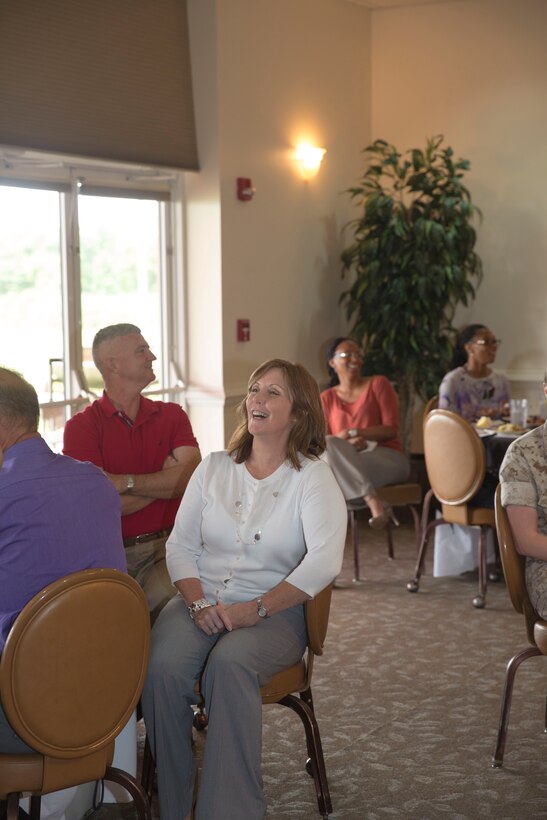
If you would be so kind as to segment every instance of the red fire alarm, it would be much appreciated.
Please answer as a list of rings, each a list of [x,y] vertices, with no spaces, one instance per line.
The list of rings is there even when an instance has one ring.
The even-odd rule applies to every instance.
[[[250,341],[250,319],[237,319],[237,341],[244,342]]]
[[[237,198],[242,201],[250,201],[253,197],[256,189],[252,187],[252,180],[249,178],[243,178],[239,177],[236,181],[237,187]]]

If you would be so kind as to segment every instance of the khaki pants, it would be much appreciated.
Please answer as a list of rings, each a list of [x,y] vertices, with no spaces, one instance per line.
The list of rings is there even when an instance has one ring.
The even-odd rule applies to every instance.
[[[125,548],[128,572],[139,584],[145,593],[147,599],[152,624],[168,601],[178,592],[171,581],[167,570],[165,558],[167,535],[156,539],[133,545]]]
[[[346,440],[330,435],[326,439],[327,448],[326,452],[327,460],[332,470],[346,500],[361,499],[368,495],[377,495],[376,488],[391,484],[408,481],[410,471],[410,464],[408,458],[403,453],[387,447],[379,446],[369,452],[365,451],[360,452]]]

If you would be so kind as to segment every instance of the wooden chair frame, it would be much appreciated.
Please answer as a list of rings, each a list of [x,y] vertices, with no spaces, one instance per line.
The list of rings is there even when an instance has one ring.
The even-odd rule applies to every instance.
[[[498,485],[495,497],[495,506],[496,524],[502,564],[508,590],[514,610],[524,616],[527,636],[530,646],[515,654],[507,664],[501,703],[500,718],[496,743],[492,761],[492,768],[500,768],[503,763],[515,676],[522,662],[531,657],[547,654],[547,621],[541,619],[532,606],[526,587],[525,578],[525,557],[517,552],[508,516],[501,502],[501,486]],[[544,728],[547,733],[547,698]]]
[[[0,754],[0,799],[7,802],[7,820],[17,820],[19,799],[22,792],[31,793],[30,817],[39,820],[41,795],[102,778],[121,784],[133,796],[140,818],[150,820],[150,808],[144,791],[133,775],[111,766],[115,739],[134,712],[144,684],[150,644],[150,622],[146,599],[139,585],[125,573],[111,569],[90,569],[69,575],[51,584],[35,596],[22,610],[10,630],[0,661],[0,693],[5,714],[12,728],[26,744],[37,751],[29,754]]]

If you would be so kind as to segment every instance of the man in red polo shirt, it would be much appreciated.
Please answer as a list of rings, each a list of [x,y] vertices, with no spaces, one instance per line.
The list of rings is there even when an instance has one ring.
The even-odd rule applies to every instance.
[[[67,422],[64,432],[64,453],[82,461],[89,461],[102,468],[120,495],[122,504],[122,530],[129,573],[141,584],[147,597],[152,621],[176,590],[169,579],[165,563],[165,542],[174,522],[179,503],[192,472],[201,460],[200,452],[187,415],[179,404],[151,400],[142,396],[141,391],[155,379],[152,363],[156,358],[138,328],[131,324],[118,324],[103,328],[95,336],[92,348],[93,359],[103,378],[105,389],[102,397]]]

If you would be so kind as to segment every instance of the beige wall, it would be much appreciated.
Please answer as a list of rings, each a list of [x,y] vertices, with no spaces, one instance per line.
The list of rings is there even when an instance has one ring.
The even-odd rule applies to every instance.
[[[424,145],[426,137],[442,132],[457,154],[472,160],[468,184],[485,217],[478,244],[486,275],[475,302],[458,315],[458,324],[484,320],[503,340],[496,365],[511,378],[513,393],[535,399],[547,351],[547,279],[542,268],[547,257],[547,153],[544,148],[547,125],[547,2],[543,0],[466,0],[373,12],[343,0],[189,0],[190,23],[201,169],[188,183],[187,202],[190,410],[204,452],[221,447],[233,424],[233,410],[251,370],[264,359],[278,355],[304,362],[319,380],[325,378],[319,353],[325,340],[346,328],[337,297],[344,286],[338,275],[342,225],[353,215],[351,203],[340,192],[353,183],[362,166],[360,151],[372,138],[384,137],[402,148]],[[305,135],[328,150],[318,177],[307,184],[299,178],[290,156],[297,139]],[[258,192],[251,203],[240,203],[234,195],[237,176],[251,177]],[[244,344],[235,341],[236,318],[251,320],[251,342]]]
[[[529,395],[535,402],[539,396],[537,385],[547,361],[547,165],[547,3],[543,0],[467,0],[372,13],[372,135],[394,142],[401,149],[423,145],[427,136],[442,133],[458,155],[471,159],[472,168],[467,180],[474,199],[485,215],[477,246],[484,263],[485,277],[475,302],[458,316],[459,323],[485,321],[503,341],[495,366],[509,374],[514,395]]]
[[[326,339],[346,328],[337,300],[344,284],[340,278],[341,227],[353,215],[348,197],[339,193],[353,183],[362,166],[360,152],[370,137],[370,11],[341,0],[190,0],[189,9],[201,172],[188,182],[189,335],[190,411],[204,453],[223,445],[222,435],[229,435],[233,422],[232,406],[242,394],[251,371],[264,360],[275,355],[303,362],[318,379],[324,380],[320,350]],[[328,150],[317,178],[305,183],[299,175],[291,154],[298,140],[305,137]],[[235,193],[237,176],[251,177],[257,193],[251,203],[238,202]],[[236,318],[251,319],[251,342],[236,341]]]

